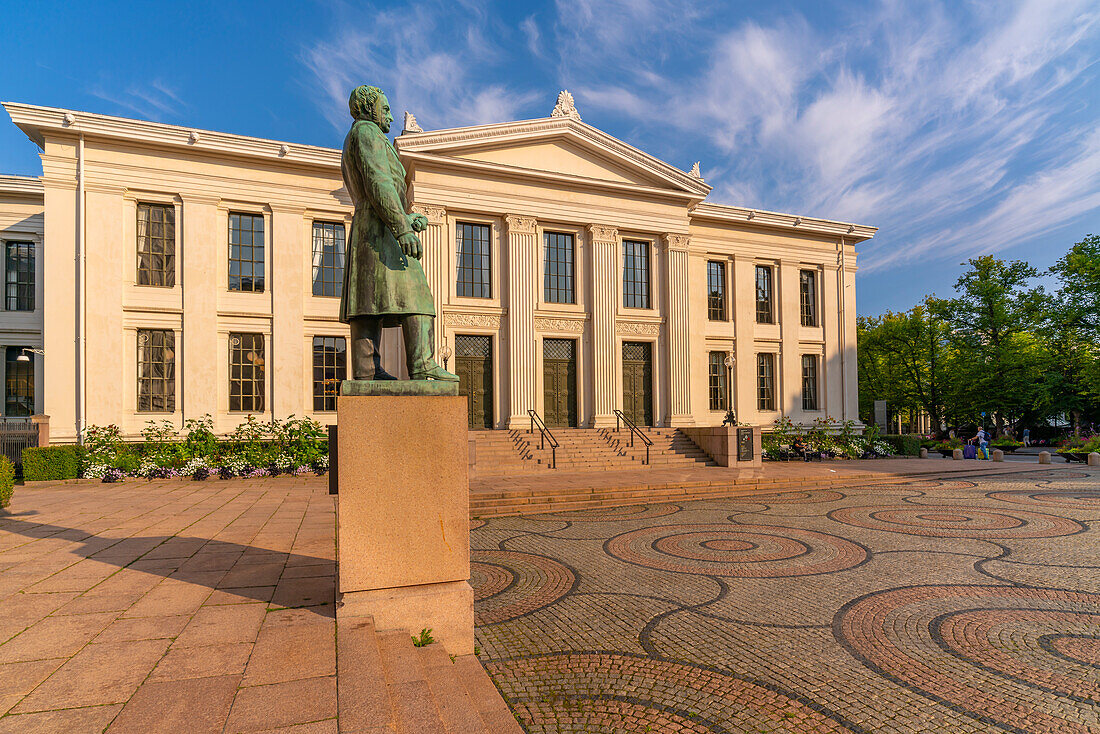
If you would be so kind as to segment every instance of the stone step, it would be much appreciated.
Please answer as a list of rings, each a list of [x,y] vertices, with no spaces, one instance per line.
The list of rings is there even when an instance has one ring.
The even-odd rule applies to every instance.
[[[416,648],[412,644],[411,635],[405,630],[390,630],[378,633],[378,642],[385,674],[386,684],[394,711],[398,734],[447,734]]]
[[[456,658],[452,659],[438,642],[416,649],[420,656],[434,700],[447,732],[451,734],[492,734],[480,714],[455,665]]]
[[[391,701],[373,620],[370,616],[337,619],[337,661],[338,679],[337,696],[339,732],[396,732],[396,718]]]
[[[460,656],[455,659],[455,667],[461,680],[466,688],[488,731],[494,734],[523,734],[523,730],[502,698],[496,687],[475,655]]]

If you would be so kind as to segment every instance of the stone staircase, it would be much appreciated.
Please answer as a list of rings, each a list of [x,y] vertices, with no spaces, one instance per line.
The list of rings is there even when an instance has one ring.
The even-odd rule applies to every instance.
[[[522,730],[477,658],[472,655],[451,657],[440,642],[417,648],[406,630],[377,631],[371,617],[340,618],[337,623],[338,707],[338,731],[342,734],[522,734]]]
[[[635,435],[634,446],[630,445],[631,434],[625,427],[617,432],[612,429],[551,428],[559,444],[556,454],[556,470],[567,472],[601,471],[644,467],[646,454],[645,444]],[[541,449],[539,431],[508,430],[471,432],[469,436],[474,440],[476,461],[474,472],[475,476],[497,476],[539,473],[550,469],[552,457],[549,445]],[[714,462],[680,430],[666,428],[643,429],[653,443],[649,450],[650,466],[669,467],[715,466]]]

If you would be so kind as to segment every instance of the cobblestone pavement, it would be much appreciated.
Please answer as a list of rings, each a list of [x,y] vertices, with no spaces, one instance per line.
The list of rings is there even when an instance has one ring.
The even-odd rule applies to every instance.
[[[1100,732],[1100,471],[1060,467],[1014,475],[852,488],[765,493],[735,498],[471,521],[477,640],[483,662],[527,732]]]

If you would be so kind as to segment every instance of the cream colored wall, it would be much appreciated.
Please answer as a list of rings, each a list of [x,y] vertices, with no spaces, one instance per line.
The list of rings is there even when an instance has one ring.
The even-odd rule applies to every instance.
[[[0,274],[6,266],[6,256],[2,244],[8,241],[34,242],[36,270],[35,307],[33,311],[6,311],[6,293],[0,290],[0,391],[4,390],[6,383],[6,347],[28,347],[41,349],[43,345],[43,280],[41,263],[44,256],[43,240],[44,218],[43,196],[40,186],[27,180],[5,181],[5,177],[0,176]],[[43,412],[43,361],[41,355],[31,354],[34,364],[35,388],[35,413]],[[0,414],[4,411],[3,393],[0,392]],[[0,283],[6,283],[6,276],[2,276]]]

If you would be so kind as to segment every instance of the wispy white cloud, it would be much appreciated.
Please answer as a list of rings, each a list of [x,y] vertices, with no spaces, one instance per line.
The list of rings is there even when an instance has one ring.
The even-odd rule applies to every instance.
[[[116,105],[126,111],[154,121],[161,121],[176,118],[187,105],[173,88],[162,80],[157,79],[145,84],[132,83],[121,89],[113,89],[111,83],[100,81],[88,91],[94,96]]]
[[[504,55],[495,41],[500,34],[481,2],[426,2],[399,9],[355,11],[370,13],[371,21],[368,28],[346,17],[340,18],[332,36],[303,50],[302,60],[318,87],[318,101],[330,122],[340,131],[348,126],[347,99],[351,90],[360,84],[373,84],[386,90],[396,111],[408,109],[429,129],[510,120],[532,101],[532,93],[492,80],[488,70],[503,63]]]

